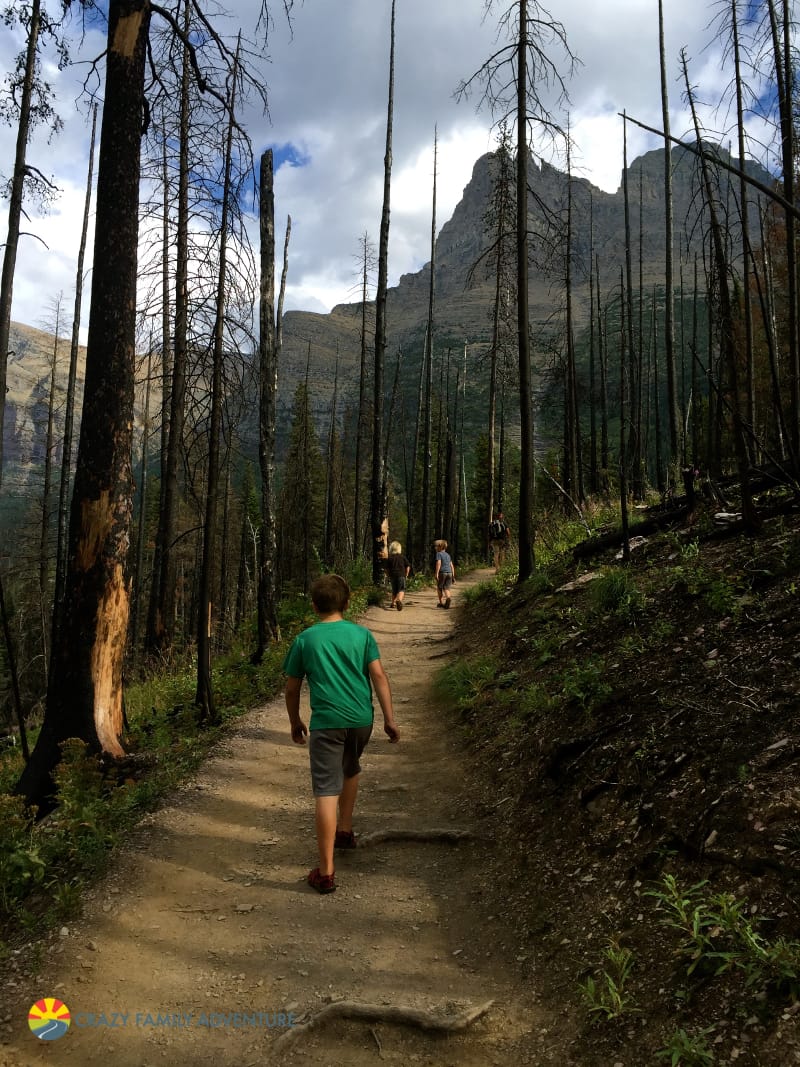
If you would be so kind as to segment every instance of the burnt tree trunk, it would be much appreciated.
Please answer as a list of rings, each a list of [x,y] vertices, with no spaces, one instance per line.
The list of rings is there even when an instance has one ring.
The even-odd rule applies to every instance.
[[[276,609],[276,579],[277,545],[274,492],[275,464],[275,431],[278,376],[274,286],[275,281],[274,186],[273,151],[269,149],[262,154],[260,164],[260,291],[259,314],[259,454],[261,478],[261,527],[258,547],[257,582],[258,628],[257,646],[252,658],[253,663],[260,663],[267,646],[280,635]]]
[[[0,281],[0,478],[2,475],[4,415],[14,275],[19,242],[25,180],[28,172],[26,153],[30,132],[33,88],[36,75],[36,59],[41,23],[40,0],[33,0],[31,5],[24,77],[22,83],[14,165],[8,192],[9,205],[8,214],[8,225]]]
[[[663,0],[658,1],[660,76],[662,112],[662,119],[665,136],[664,157],[665,243],[665,299],[664,322],[664,352],[667,392],[667,421],[669,433],[669,457],[667,465],[667,486],[677,486],[681,439],[675,354],[674,301],[673,285],[674,269],[674,214],[669,102],[667,85],[663,19]]]
[[[148,0],[110,0],[108,18],[105,99],[100,146],[94,264],[82,419],[69,531],[69,554],[63,607],[54,635],[44,721],[34,752],[15,789],[30,802],[45,806],[51,801],[53,787],[51,773],[60,758],[60,742],[73,736],[82,739],[94,750],[117,756],[124,754],[120,741],[123,726],[122,671],[129,615],[129,585],[125,569],[130,534],[133,492],[131,457],[133,415],[140,146],[143,124],[143,79],[150,13]]]
[[[387,342],[386,329],[388,283],[388,256],[390,217],[395,53],[395,0],[392,0],[390,42],[389,79],[383,197],[379,242],[378,280],[376,298],[375,345],[374,355],[372,459],[370,497],[370,511],[372,578],[376,585],[380,583],[383,573],[383,561],[387,553],[386,503],[383,494],[384,479],[382,465],[383,403],[384,371]]]
[[[152,585],[147,624],[146,647],[150,653],[166,651],[174,639],[176,567],[174,547],[178,523],[179,479],[181,464],[181,449],[184,435],[187,382],[189,312],[188,282],[189,262],[189,188],[190,174],[189,141],[190,106],[189,96],[190,70],[189,49],[184,45],[181,80],[177,224],[175,239],[175,309],[166,455],[162,454],[162,480],[159,517],[154,553]],[[189,3],[184,7],[184,33],[189,33]]]
[[[64,425],[59,489],[54,604],[54,614],[58,612],[63,596],[66,566],[68,521],[69,513],[69,490],[71,483],[72,451],[76,386],[79,351],[79,338],[83,290],[84,265],[88,226],[92,194],[97,116],[97,104],[92,109],[92,122],[86,191],[76,271],[76,282],[67,390],[65,401]]]
[[[532,575],[534,568],[534,434],[531,353],[529,325],[528,204],[528,90],[527,71],[528,21],[526,0],[519,0],[519,32],[517,52],[517,150],[516,167],[517,311],[520,425],[519,549],[518,581],[523,582]]]
[[[195,700],[198,722],[215,725],[220,719],[213,692],[211,656],[212,650],[212,594],[217,548],[217,532],[220,503],[220,462],[224,400],[223,385],[224,337],[228,271],[227,253],[231,190],[232,160],[239,50],[238,46],[231,76],[220,220],[220,244],[215,313],[208,449],[208,467],[197,621],[197,682]]]

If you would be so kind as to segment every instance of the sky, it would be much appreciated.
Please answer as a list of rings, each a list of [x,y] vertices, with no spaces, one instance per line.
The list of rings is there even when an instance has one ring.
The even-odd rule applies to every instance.
[[[381,215],[386,131],[391,0],[295,0],[290,27],[284,17],[282,0],[272,0],[273,24],[259,70],[268,90],[269,115],[250,107],[242,117],[257,156],[270,145],[275,151],[276,245],[281,256],[286,216],[292,221],[285,309],[325,312],[336,304],[358,299],[360,243],[365,232],[377,247]],[[494,115],[480,105],[481,90],[459,100],[456,92],[508,39],[500,21],[511,0],[461,0],[397,0],[389,284],[394,286],[403,274],[418,271],[430,258],[434,135],[438,139],[437,230],[451,217],[479,157],[496,146]],[[550,0],[549,9],[560,21],[577,64],[566,84],[570,103],[553,113],[573,133],[572,170],[609,193],[619,188],[623,159],[623,112],[653,127],[662,127],[656,0]],[[50,51],[44,56],[46,77],[54,86],[63,129],[49,144],[44,131],[36,131],[28,148],[28,162],[50,177],[61,192],[45,217],[32,210],[24,222],[15,278],[12,320],[46,328],[60,294],[68,317],[73,303],[75,270],[85,192],[89,137],[86,106],[79,97],[87,65],[58,72]],[[716,4],[702,0],[665,0],[665,36],[673,136],[685,135],[691,125],[682,100],[679,56],[685,48],[698,97],[709,103],[719,100],[730,78],[730,67],[714,37]],[[221,32],[232,38],[239,29],[254,40],[258,0],[219,0]],[[0,124],[0,176],[7,181],[14,156],[16,130]],[[23,39],[4,27],[0,33],[0,71],[7,74]],[[628,124],[628,160],[660,144],[654,136]],[[78,52],[86,60],[101,54],[106,43],[103,29],[88,31]],[[7,206],[0,204],[0,242],[7,231]],[[566,76],[565,57],[552,48],[549,56]],[[724,115],[713,120],[720,129],[731,120]],[[45,0],[54,11],[58,0]]]

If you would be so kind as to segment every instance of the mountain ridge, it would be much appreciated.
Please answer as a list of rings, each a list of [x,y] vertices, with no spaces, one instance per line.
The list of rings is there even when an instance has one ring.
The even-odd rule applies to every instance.
[[[442,226],[435,241],[436,266],[434,328],[434,348],[459,343],[485,350],[489,342],[494,294],[494,279],[478,278],[468,285],[468,274],[488,247],[485,220],[491,192],[496,153],[486,153],[474,163],[472,174],[453,213]],[[281,407],[285,415],[298,382],[307,372],[318,418],[329,409],[334,369],[338,362],[340,387],[359,377],[361,303],[337,304],[328,314],[288,311],[283,320]],[[601,265],[600,282],[604,299],[616,286],[625,261],[624,169],[616,193],[601,191],[583,177],[571,178],[574,225],[573,252],[573,314],[577,329],[589,320],[589,254],[593,250]],[[643,288],[649,291],[664,284],[665,237],[664,150],[656,148],[635,159],[628,167],[627,182],[637,284],[641,248]],[[541,206],[554,213],[565,209],[569,176],[545,161],[532,161],[529,176],[529,220],[533,235],[529,295],[531,324],[548,321],[562,296],[545,263],[539,262],[536,234],[541,234],[546,220]],[[417,352],[408,362],[408,371],[416,372],[427,323],[431,265],[428,261],[417,272],[404,274],[387,293],[387,336],[391,360],[398,350]],[[702,254],[702,229],[696,225],[701,205],[697,180],[697,156],[678,145],[672,149],[675,255],[682,251],[684,258]],[[748,160],[745,169],[766,184],[772,178],[759,164]],[[714,145],[723,162],[737,164],[726,149]],[[757,204],[762,196],[751,188],[752,201]]]
[[[478,361],[489,345],[494,279],[477,272],[469,284],[470,272],[489,244],[485,223],[496,163],[496,153],[479,156],[451,217],[443,223],[436,238],[434,349],[437,357],[446,349],[467,350]],[[296,385],[308,377],[313,413],[320,429],[328,421],[336,367],[345,406],[354,404],[360,370],[362,303],[338,303],[327,313],[293,310],[283,314],[283,343],[279,371],[278,419],[280,437],[286,436]],[[12,322],[4,437],[4,461],[10,484],[23,492],[34,483],[43,458],[46,405],[54,338],[44,330]],[[617,284],[625,253],[624,170],[616,193],[602,191],[581,176],[570,179],[575,220],[573,312],[577,330],[588,320],[588,257],[592,248],[601,263],[601,290],[606,298]],[[635,256],[642,254],[642,281],[647,290],[664,284],[664,150],[654,149],[633,160],[628,169],[629,208]],[[406,393],[415,395],[427,321],[431,266],[429,261],[417,271],[403,274],[387,294],[388,360],[391,368],[402,350]],[[702,234],[695,224],[698,208],[695,155],[678,145],[672,149],[676,251],[686,256],[702,252]],[[529,215],[534,235],[542,234],[544,219],[540,203],[553,212],[564,210],[569,176],[546,161],[531,161],[529,184]],[[530,277],[530,318],[534,327],[550,318],[562,298],[557,285],[539,258],[542,242],[534,236]],[[58,390],[66,391],[68,340],[59,341]],[[374,339],[374,301],[367,301],[367,345],[370,350]],[[771,177],[759,164],[748,161],[745,168],[766,183]],[[79,359],[78,405],[82,388],[85,349],[81,347]],[[732,160],[726,149],[716,148],[725,162]],[[594,240],[589,240],[589,218]]]

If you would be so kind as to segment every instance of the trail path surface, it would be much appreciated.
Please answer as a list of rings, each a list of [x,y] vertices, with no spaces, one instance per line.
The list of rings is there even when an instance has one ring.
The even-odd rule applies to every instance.
[[[319,897],[304,881],[316,858],[307,749],[291,744],[282,698],[248,714],[220,751],[170,803],[147,819],[108,877],[89,895],[83,916],[51,943],[36,981],[5,990],[0,1067],[38,1067],[42,1065],[145,1067],[179,1064],[194,1067],[288,1063],[319,1065],[413,1064],[482,1067],[493,1064],[549,1062],[546,1034],[552,1025],[536,1002],[535,991],[519,979],[512,936],[482,900],[481,861],[485,847],[463,791],[465,767],[455,733],[447,728],[431,696],[432,678],[452,650],[460,591],[489,572],[479,572],[456,585],[451,612],[437,609],[433,590],[409,594],[402,613],[373,606],[362,621],[375,633],[392,686],[402,743],[388,744],[377,712],[375,733],[366,753],[355,826],[360,835],[387,829],[471,828],[478,838],[460,843],[390,841],[337,855],[337,893]],[[281,1042],[280,1014],[301,1017],[343,1000],[454,1015],[492,1000],[489,1012],[462,1032],[444,1035],[386,1021],[335,1020]],[[27,1026],[28,1009],[43,996],[64,1000],[73,1016],[68,1034],[56,1041],[38,1041]]]

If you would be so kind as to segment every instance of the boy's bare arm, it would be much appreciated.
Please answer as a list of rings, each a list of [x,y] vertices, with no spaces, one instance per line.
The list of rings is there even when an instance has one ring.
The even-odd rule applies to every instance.
[[[400,733],[394,719],[391,692],[388,678],[379,659],[375,659],[368,664],[369,674],[384,717],[384,730],[392,743],[399,741]]]
[[[285,688],[285,700],[290,722],[291,739],[297,744],[304,744],[308,730],[300,715],[300,695],[302,684],[302,679],[291,677],[287,677]]]

